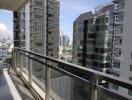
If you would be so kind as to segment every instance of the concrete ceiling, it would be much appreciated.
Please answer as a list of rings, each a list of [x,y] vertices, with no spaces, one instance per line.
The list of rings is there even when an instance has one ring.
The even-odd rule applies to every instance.
[[[28,0],[0,0],[0,9],[4,9],[13,11],[17,11],[24,5],[28,2],[30,1]]]

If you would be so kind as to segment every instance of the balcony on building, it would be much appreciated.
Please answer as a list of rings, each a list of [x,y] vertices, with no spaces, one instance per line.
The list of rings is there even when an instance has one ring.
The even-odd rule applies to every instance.
[[[124,0],[113,0],[114,3],[119,3],[124,2]]]
[[[0,65],[2,66],[0,70],[0,100],[131,100],[132,98],[131,96],[127,96],[126,94],[119,94],[118,92],[112,91],[109,87],[109,83],[112,83],[127,89],[132,90],[132,83],[129,81],[125,79],[119,78],[116,77],[111,74],[107,74],[103,72],[99,71],[86,67],[70,63],[57,59],[37,53],[30,51],[25,50],[19,47],[20,45],[19,37],[17,33],[19,31],[17,31],[19,27],[16,27],[16,29],[14,32],[14,36],[15,36],[14,40],[15,44],[14,48],[12,48],[12,55],[11,62],[8,61],[4,63],[5,62],[0,61]],[[1,0],[0,3],[0,8],[9,10],[16,11],[21,7],[25,5],[28,1],[29,0]],[[100,58],[96,58],[98,59],[96,60],[100,62]],[[104,60],[103,58],[101,61]],[[104,59],[107,60],[107,58]],[[100,65],[101,67],[101,62]]]

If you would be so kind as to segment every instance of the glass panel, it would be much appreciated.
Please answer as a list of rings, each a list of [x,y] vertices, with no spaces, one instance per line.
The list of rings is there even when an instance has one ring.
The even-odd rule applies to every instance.
[[[89,86],[83,82],[81,81],[76,80],[64,74],[52,69],[51,72],[51,80],[50,78],[51,85],[51,89],[50,93],[51,97],[51,100],[90,100],[88,99],[89,97]]]
[[[16,50],[16,68],[19,72],[20,70],[20,52],[19,54]]]
[[[28,75],[28,57],[24,55],[23,54],[21,60],[22,58],[22,68],[24,73]],[[27,54],[26,53],[26,55],[27,55]]]
[[[109,83],[105,81],[104,82],[102,85],[103,88],[106,88],[106,92],[105,89],[97,88],[97,100],[128,100],[130,99],[126,99],[128,98],[132,98],[127,96],[127,91],[125,94],[125,91],[129,90],[127,89],[122,87],[117,85],[118,84],[110,83]],[[128,97],[126,98],[124,97]]]
[[[32,62],[32,76],[33,82],[35,82],[41,89],[45,90],[45,66],[42,64],[34,60],[32,60],[31,64]],[[44,62],[44,59],[42,59],[36,56],[33,56],[36,58],[40,60],[43,60]]]
[[[127,100],[129,99],[125,99],[120,97],[115,94],[116,95],[112,95],[110,91],[108,94],[108,92],[100,90],[101,89],[96,90],[98,91],[97,96],[97,100]]]

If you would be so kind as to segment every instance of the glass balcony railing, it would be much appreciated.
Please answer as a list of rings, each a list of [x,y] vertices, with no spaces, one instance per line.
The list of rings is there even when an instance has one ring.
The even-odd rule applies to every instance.
[[[33,90],[43,99],[48,100],[128,100],[132,99],[132,98],[127,96],[124,94],[120,94],[119,92],[112,89],[111,88],[111,84],[116,84],[116,85],[124,88],[128,90],[132,89],[132,84],[130,81],[116,77],[91,69],[77,65],[66,62],[49,57],[43,55],[28,51],[18,48],[14,48],[13,51],[13,66],[15,71],[27,84],[30,88],[28,89]],[[117,86],[117,90],[118,90],[118,88]]]

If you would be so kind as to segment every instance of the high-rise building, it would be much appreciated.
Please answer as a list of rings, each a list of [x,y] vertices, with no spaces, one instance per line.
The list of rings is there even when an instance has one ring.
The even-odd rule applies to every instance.
[[[27,4],[24,8],[21,9],[20,14],[20,25],[21,39],[21,43],[22,47],[24,47],[28,50],[30,50],[39,53],[49,56],[56,57],[56,58],[58,57],[59,43],[59,0],[31,0],[31,2]]]
[[[62,32],[60,32],[59,45],[60,46],[64,46],[62,47],[69,46],[70,40],[68,36],[69,35],[67,35]]]
[[[113,22],[113,15],[114,5],[112,4],[107,4],[109,5],[105,5],[97,9],[96,9],[95,13],[89,12],[82,14],[74,21],[73,30],[73,63],[75,63],[86,67],[93,68],[97,70],[103,71],[111,67],[112,47],[113,28],[112,24]]]
[[[114,9],[114,21],[113,25],[114,27],[114,31],[113,48],[113,52],[112,65],[114,73],[113,75],[117,77],[119,77],[123,79],[132,81],[132,45],[131,41],[132,37],[132,27],[131,29],[132,23],[132,10],[131,3],[132,5],[132,0],[113,0],[115,6]],[[121,93],[121,94],[126,96],[132,98],[132,90],[128,90],[124,88],[120,87],[116,84],[111,84],[111,89],[117,92]]]
[[[47,40],[46,47],[47,45],[46,54],[49,56],[58,57],[59,49],[59,0],[47,0],[47,32],[46,30],[47,35],[46,36]]]
[[[19,11],[21,12],[14,12],[14,45],[30,51],[42,54],[43,55],[51,56],[55,58],[58,58],[59,50],[59,7],[60,5],[59,0],[32,0]],[[33,74],[35,76],[41,81],[43,80],[42,77],[44,77],[45,73],[44,74],[45,67],[41,64],[32,60],[32,64]],[[28,69],[28,60],[25,56],[25,58],[23,58],[25,63],[24,64],[25,69]],[[44,60],[37,57],[36,58],[40,60]]]

